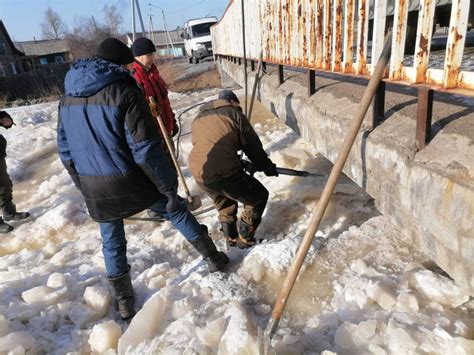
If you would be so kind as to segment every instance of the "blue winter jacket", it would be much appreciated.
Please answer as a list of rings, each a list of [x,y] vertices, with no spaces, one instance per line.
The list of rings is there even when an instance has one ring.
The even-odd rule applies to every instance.
[[[176,194],[177,182],[176,171],[172,168],[170,160],[164,149],[162,139],[148,105],[135,81],[128,71],[117,65],[99,58],[93,58],[75,61],[65,77],[65,94],[60,101],[57,134],[57,141],[60,158],[73,180],[84,196],[91,217],[98,222],[107,221],[127,217],[145,209],[155,203],[162,194],[169,196]]]

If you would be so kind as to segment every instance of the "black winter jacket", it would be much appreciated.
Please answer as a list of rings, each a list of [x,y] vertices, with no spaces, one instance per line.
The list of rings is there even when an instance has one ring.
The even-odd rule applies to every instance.
[[[177,176],[163,147],[162,139],[142,93],[129,73],[119,66],[98,58],[75,61],[67,74],[65,81],[65,94],[60,101],[57,140],[60,158],[73,180],[84,196],[90,215],[95,221],[102,222],[128,217],[151,206],[163,194],[169,196],[176,193]]]

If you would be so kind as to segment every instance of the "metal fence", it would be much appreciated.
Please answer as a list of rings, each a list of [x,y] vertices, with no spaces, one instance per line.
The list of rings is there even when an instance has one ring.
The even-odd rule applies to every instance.
[[[409,59],[405,54],[407,23],[409,10],[413,10],[413,1],[361,0],[243,0],[244,12],[241,0],[232,0],[220,22],[211,28],[214,52],[218,56],[244,57],[242,29],[242,14],[245,18],[246,58],[257,61],[262,51],[264,62],[307,68],[313,70],[323,70],[346,74],[371,75],[382,49],[384,35],[388,20],[393,27],[392,55],[386,80],[409,84],[425,84],[435,89],[452,90],[474,96],[474,71],[469,68],[462,70],[470,4],[472,0],[461,0],[443,1],[451,4],[451,14],[444,57],[439,68],[430,66],[430,51],[433,35],[433,26],[436,6],[443,0],[422,0],[417,2],[418,16],[414,53]],[[369,21],[372,32],[369,40]]]

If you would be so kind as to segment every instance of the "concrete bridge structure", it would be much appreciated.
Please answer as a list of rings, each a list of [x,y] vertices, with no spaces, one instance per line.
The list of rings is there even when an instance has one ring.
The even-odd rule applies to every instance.
[[[416,49],[412,68],[404,67],[407,59],[403,54],[404,40],[394,36],[392,59],[385,84],[375,100],[375,109],[369,112],[345,166],[344,173],[364,189],[375,199],[378,209],[413,239],[413,248],[420,248],[439,266],[470,294],[474,296],[474,95],[472,79],[473,70],[463,55],[465,42],[461,43],[461,51],[449,34],[445,47],[456,47],[457,54],[449,59],[452,53],[448,49],[439,69],[428,69],[428,58],[418,58]],[[285,14],[272,18],[270,27],[266,26],[268,7],[264,1],[248,14],[248,18],[259,19],[260,32],[249,40],[250,56],[243,55],[242,45],[253,30],[246,30],[243,40],[223,43],[230,33],[238,35],[236,23],[240,23],[238,1],[232,1],[222,21],[212,29],[215,51],[222,77],[251,88],[255,80],[258,42],[262,43],[262,56],[267,68],[258,85],[257,99],[277,116],[309,142],[330,161],[335,162],[375,61],[377,50],[369,61],[366,48],[380,44],[358,42],[356,62],[352,63],[352,51],[349,59],[338,44],[337,31],[345,34],[344,38],[352,38],[346,27],[339,29],[336,22],[328,36],[322,36],[321,49],[298,50],[298,43],[312,42],[311,31],[305,31],[305,24],[317,32],[319,18],[330,19],[324,6],[328,2],[315,0],[304,22],[301,18],[301,8],[294,7],[297,19],[289,24],[297,30],[296,35],[284,23],[291,15]],[[429,56],[431,33],[420,22],[418,28],[417,49],[423,45]],[[451,29],[466,35],[466,25],[458,18],[451,18]],[[404,9],[397,5],[395,12],[394,34],[403,24],[403,19],[396,20]],[[427,20],[432,13],[424,9],[419,21]],[[425,33],[429,36],[428,47],[420,42]],[[453,6],[469,6],[469,2],[458,0]],[[361,31],[366,24],[359,24],[358,37],[366,38]],[[300,68],[291,70],[283,71],[284,65]],[[342,7],[354,1],[337,1]],[[265,48],[266,39],[272,39],[271,47]],[[325,50],[330,44],[337,55]],[[359,7],[359,23],[363,18],[363,11]],[[287,33],[272,34],[275,28]],[[338,20],[334,11],[334,20],[344,24],[345,19]],[[289,54],[290,62],[285,61],[285,53]],[[458,71],[452,72],[454,62]],[[233,10],[234,19],[228,19]],[[347,60],[338,63],[339,57]],[[311,26],[313,16],[316,24]],[[319,17],[318,10],[324,11]]]

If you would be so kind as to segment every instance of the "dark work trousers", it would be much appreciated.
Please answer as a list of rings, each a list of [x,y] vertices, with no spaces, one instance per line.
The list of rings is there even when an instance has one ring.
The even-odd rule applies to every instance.
[[[6,203],[12,201],[12,186],[13,188],[12,182],[8,174],[7,169],[5,158],[3,157],[4,158],[0,158],[0,206],[4,206],[5,204]]]
[[[237,220],[238,202],[244,203],[244,209],[241,215],[241,220],[250,226],[257,227],[261,220],[261,218],[268,200],[269,192],[258,180],[242,171],[242,172],[220,181],[209,184],[197,183],[212,199],[219,214],[219,223],[235,223]]]

